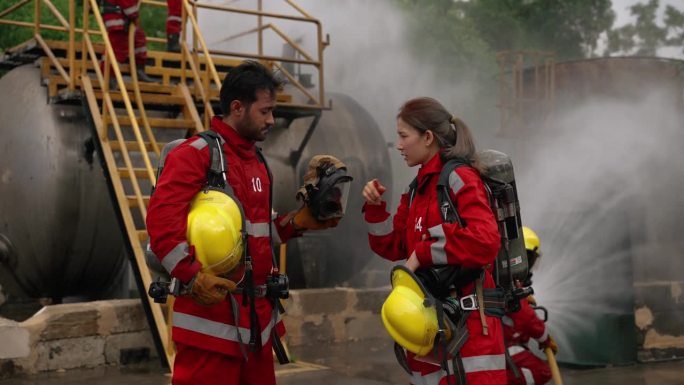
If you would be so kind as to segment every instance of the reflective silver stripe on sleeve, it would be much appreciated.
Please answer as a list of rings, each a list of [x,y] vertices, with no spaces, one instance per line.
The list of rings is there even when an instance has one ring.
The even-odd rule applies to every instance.
[[[235,342],[239,342],[238,337],[238,331],[240,334],[242,341],[248,341],[250,338],[250,333],[249,329],[210,320],[183,313],[175,312],[173,314],[173,326],[213,337]]]
[[[189,251],[187,242],[180,243],[165,256],[162,258],[161,263],[163,267],[167,270],[167,272],[171,273],[179,262],[187,256]]]
[[[536,339],[539,343],[545,343],[548,338],[549,334],[548,335],[548,330],[545,326],[542,336]]]
[[[521,371],[525,379],[526,383],[526,385],[535,385],[535,381],[532,373],[530,369],[526,368],[521,368]]]
[[[392,217],[388,216],[386,220],[382,222],[374,223],[367,222],[368,228],[368,232],[373,235],[378,236],[383,236],[391,234],[393,229]]]
[[[135,5],[124,9],[123,8],[123,12],[128,16],[129,16],[139,10],[139,3]]]
[[[464,183],[460,176],[457,174],[455,170],[453,171],[449,177],[449,185],[454,194],[456,194],[464,185]]]
[[[205,139],[199,138],[191,143],[190,146],[194,147],[195,149],[200,150],[207,146],[208,144]]]
[[[513,321],[510,317],[506,316],[502,317],[502,323],[507,326],[512,327],[514,326],[514,322]]]
[[[437,225],[428,229],[431,238],[436,238],[435,242],[431,244],[430,249],[431,249],[432,263],[436,265],[439,264],[447,264],[447,257],[445,248],[446,244],[446,239],[444,231],[442,224]]]
[[[167,21],[173,21],[182,22],[182,18],[178,16],[168,16],[167,19]]]
[[[248,235],[255,237],[267,237],[270,235],[269,230],[270,226],[270,222],[251,223],[250,221],[245,221],[246,230]]]
[[[522,352],[523,352],[527,350],[523,347],[518,345],[513,345],[507,348],[510,356],[513,356]]]
[[[104,23],[106,28],[108,28],[116,26],[123,26],[124,24],[124,20],[120,19],[115,19],[111,20],[108,20]]]
[[[141,47],[139,47],[134,49],[134,53],[138,54],[139,53],[147,52],[147,50],[145,46]]]

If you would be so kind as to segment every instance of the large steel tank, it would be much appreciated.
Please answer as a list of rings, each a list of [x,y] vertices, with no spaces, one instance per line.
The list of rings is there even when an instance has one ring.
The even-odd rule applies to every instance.
[[[0,285],[10,294],[21,297],[48,297],[58,301],[67,296],[80,296],[84,298],[101,298],[113,295],[112,291],[121,286],[126,266],[120,233],[101,168],[86,158],[86,142],[91,135],[81,106],[48,104],[45,88],[41,86],[40,72],[38,68],[28,65],[14,69],[0,79],[0,92],[3,96],[0,109]]]

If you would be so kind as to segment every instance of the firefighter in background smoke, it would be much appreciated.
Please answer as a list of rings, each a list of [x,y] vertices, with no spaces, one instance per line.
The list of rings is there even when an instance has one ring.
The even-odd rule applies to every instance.
[[[117,62],[122,63],[128,63],[129,57],[128,29],[131,24],[135,24],[136,28],[134,42],[134,47],[136,66],[136,73],[139,81],[148,82],[156,82],[153,78],[149,77],[145,72],[145,68],[147,55],[146,39],[145,32],[139,24],[139,9],[141,0],[104,0],[102,11],[102,15],[109,39],[113,49]]]
[[[272,176],[256,143],[264,140],[275,124],[273,113],[276,103],[276,91],[281,84],[266,67],[254,61],[247,61],[229,71],[219,92],[223,115],[212,118],[211,129],[217,139],[216,151],[211,151],[211,145],[200,136],[192,137],[169,152],[148,209],[147,224],[151,248],[171,276],[190,288],[190,296],[178,296],[174,302],[172,335],[176,348],[172,384],[177,385],[240,384],[269,385],[276,384],[272,348],[284,331],[276,306],[283,292],[287,292],[287,283],[277,271],[272,246],[300,235],[305,230],[335,227],[339,220],[317,220],[305,207],[293,213],[279,216],[274,214],[271,207]],[[188,235],[196,232],[188,227],[188,213],[192,201],[207,186],[207,171],[213,161],[226,166],[221,178],[229,185],[243,210],[245,259],[249,256],[251,260],[243,279],[219,277],[204,269],[197,257],[197,251]],[[227,245],[224,252],[233,250],[234,246]],[[274,277],[277,290],[272,292]],[[190,217],[190,224],[198,222]]]
[[[520,311],[506,314],[502,319],[504,326],[504,336],[508,352],[515,367],[507,370],[508,384],[513,385],[542,385],[548,382],[552,377],[549,365],[530,351],[527,345],[531,339],[535,339],[542,350],[548,347],[556,354],[558,350],[556,342],[549,334],[544,322],[537,315],[532,307],[537,305],[532,295],[520,300]],[[523,227],[523,234],[530,268],[531,270],[541,257],[540,240],[536,233],[528,227]],[[531,274],[524,286],[531,286]]]
[[[406,260],[406,271],[393,271],[393,290],[383,306],[383,321],[389,333],[408,353],[399,347],[397,357],[410,374],[412,384],[435,384],[458,383],[498,385],[506,383],[506,368],[502,326],[499,318],[484,313],[484,306],[472,311],[463,312],[458,321],[467,339],[453,357],[448,358],[449,377],[440,363],[429,362],[433,355],[437,320],[416,296],[430,294],[410,283],[415,281],[408,272],[435,269],[441,266],[468,269],[478,272],[469,277],[450,281],[448,286],[454,285],[454,302],[475,292],[476,286],[485,291],[494,290],[495,284],[489,266],[494,264],[500,244],[499,232],[478,167],[478,159],[470,130],[461,120],[453,116],[437,101],[431,98],[418,98],[407,101],[401,108],[397,117],[398,149],[409,167],[419,166],[415,194],[403,193],[394,218],[387,211],[387,203],[381,198],[386,188],[377,180],[368,181],[363,190],[365,219],[369,227],[369,242],[372,250],[382,257],[393,261]],[[451,197],[464,224],[444,222],[437,202],[437,181],[444,164],[451,159],[462,159],[465,165],[454,170],[449,179]]]

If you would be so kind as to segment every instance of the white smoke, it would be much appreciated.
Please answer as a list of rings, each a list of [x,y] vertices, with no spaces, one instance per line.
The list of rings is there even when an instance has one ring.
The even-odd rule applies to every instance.
[[[463,112],[474,110],[475,80],[467,78],[442,79],[437,76],[438,64],[416,57],[412,52],[407,26],[411,15],[402,11],[390,0],[363,1],[359,0],[334,1],[299,0],[297,4],[322,23],[324,36],[329,33],[331,44],[324,50],[326,91],[346,94],[352,97],[368,110],[380,127],[387,143],[396,142],[396,115],[400,106],[408,99],[420,96],[430,96],[439,100],[453,113],[461,116],[471,125],[479,145],[485,148],[499,116],[493,101],[487,102],[491,107],[491,113],[480,116],[463,116]],[[252,34],[229,42],[224,41],[226,37],[257,26],[256,17],[218,15],[213,11],[202,17],[201,25],[207,41],[216,48],[255,52],[256,35]],[[308,23],[294,22],[271,18],[264,18],[264,23],[273,22],[289,36],[297,40],[307,52],[315,52],[316,30]],[[400,194],[414,177],[417,169],[409,169],[395,149],[390,148],[390,155],[394,172],[393,199],[395,208]],[[270,32],[266,32],[264,51],[266,54],[281,55],[284,41]],[[263,1],[264,11],[300,15],[297,11],[282,1]],[[256,1],[218,1],[215,3],[243,8],[256,9]],[[317,75],[312,68],[303,66],[302,70]]]
[[[684,185],[683,157],[680,148],[683,137],[680,111],[672,94],[657,88],[643,87],[637,100],[590,98],[571,110],[559,111],[552,124],[544,127],[544,131],[528,138],[526,160],[518,163],[518,184],[524,223],[537,231],[542,240],[543,257],[534,274],[534,286],[538,301],[549,309],[551,331],[562,347],[559,359],[577,362],[587,360],[587,351],[593,349],[599,355],[614,348],[599,345],[612,337],[606,337],[606,322],[625,322],[627,331],[632,332],[632,314],[635,302],[633,285],[641,279],[638,268],[649,264],[648,260],[681,242],[676,235],[676,216],[684,213],[683,199],[675,192]],[[634,343],[634,335],[623,335],[621,340]],[[606,360],[618,359],[609,355]]]

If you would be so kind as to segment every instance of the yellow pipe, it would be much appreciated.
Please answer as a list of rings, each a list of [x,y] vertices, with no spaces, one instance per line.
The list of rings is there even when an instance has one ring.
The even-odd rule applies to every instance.
[[[556,359],[555,360],[555,355],[550,347],[546,347],[544,350],[545,354],[546,354],[548,363],[551,370],[553,380],[555,385],[561,385],[563,384],[562,380]]]

